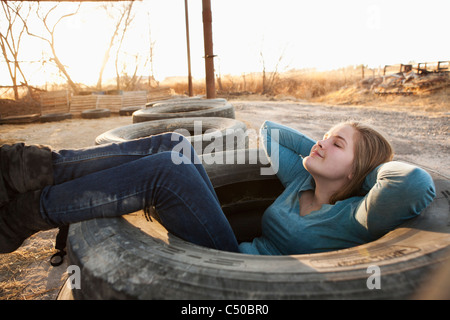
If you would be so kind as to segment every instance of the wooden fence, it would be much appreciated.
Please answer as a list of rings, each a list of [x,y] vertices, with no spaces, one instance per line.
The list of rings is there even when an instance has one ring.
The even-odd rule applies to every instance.
[[[95,94],[89,95],[73,95],[71,96],[68,90],[45,92],[41,93],[41,115],[59,113],[64,113],[81,114],[84,110],[108,108],[111,112],[117,113],[124,107],[145,105],[148,101],[161,100],[171,98],[172,94],[172,90],[169,88],[159,88],[148,91],[126,91],[122,94],[112,95]]]

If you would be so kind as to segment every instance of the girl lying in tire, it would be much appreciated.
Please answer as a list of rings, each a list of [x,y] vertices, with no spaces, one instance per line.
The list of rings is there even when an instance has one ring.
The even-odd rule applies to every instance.
[[[262,135],[264,146],[271,162],[279,162],[272,165],[278,169],[277,176],[286,189],[265,212],[262,220],[263,236],[255,239],[250,243],[242,243],[239,247],[241,252],[253,254],[293,254],[321,252],[346,248],[373,241],[395,228],[402,223],[418,215],[435,197],[435,188],[431,176],[422,169],[408,164],[392,161],[393,149],[387,140],[379,133],[370,127],[353,122],[339,124],[330,129],[321,140],[316,142],[297,131],[271,122],[266,122],[262,128],[268,131],[266,136]],[[277,129],[277,140],[272,137],[272,131]],[[276,154],[272,155],[272,150],[276,150]]]
[[[0,154],[0,254],[15,251],[25,239],[36,232],[94,218],[114,217],[142,210],[156,211],[160,221],[171,233],[196,244],[221,250],[254,254],[280,255],[318,252],[346,248],[374,240],[420,213],[432,200],[435,194],[432,178],[424,170],[407,164],[391,161],[393,154],[389,143],[374,130],[354,123],[339,124],[326,133],[322,140],[315,142],[299,132],[279,124],[267,122],[262,126],[268,133],[263,141],[269,158],[278,170],[277,175],[285,187],[284,191],[265,212],[262,223],[262,235],[251,242],[239,244],[223,212],[213,187],[193,148],[183,136],[171,133],[115,144],[102,145],[84,149],[55,151],[45,147],[20,144],[1,146]],[[190,150],[188,157],[174,150],[175,145],[177,150]],[[277,140],[273,139],[271,133],[277,129]],[[174,163],[173,159],[182,157],[183,161]]]

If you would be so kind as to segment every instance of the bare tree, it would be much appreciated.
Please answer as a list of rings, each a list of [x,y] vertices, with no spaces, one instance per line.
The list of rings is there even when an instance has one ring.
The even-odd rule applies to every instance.
[[[266,71],[266,67],[265,60],[261,49],[260,54],[263,69],[262,72],[262,94],[273,94],[274,90],[280,79],[280,74],[278,69],[279,69],[281,63],[284,58],[285,50],[286,52],[286,47],[285,47],[280,54],[280,55],[276,63],[273,71],[267,76]]]
[[[115,61],[116,79],[116,86],[117,90],[123,89],[132,91],[136,89],[142,78],[143,77],[137,75],[140,67],[146,68],[149,62],[151,65],[151,76],[148,83],[150,83],[153,78],[153,50],[155,42],[151,40],[150,25],[149,28],[149,39],[150,43],[149,52],[140,52],[140,51],[133,53],[121,52],[125,36],[135,16],[132,12],[132,8],[133,2],[123,6],[124,11],[123,12],[126,16],[123,22],[123,26],[120,32],[120,38],[117,45]],[[123,63],[120,67],[119,63],[123,55],[127,56],[132,59],[131,63],[134,67],[133,73],[128,75],[126,61],[129,59],[122,59]]]
[[[126,90],[132,91],[136,88],[137,82],[138,84],[142,76],[137,77],[137,73],[139,65],[139,58],[140,58],[139,54],[135,54],[133,57],[135,58],[134,63],[133,63],[135,67],[132,75],[131,76],[126,73],[125,68],[126,70],[126,65],[124,65],[124,70],[122,70],[121,88],[119,85],[119,81],[118,84],[118,89],[123,88]],[[118,82],[119,80],[119,73],[117,70]]]
[[[116,54],[115,62],[116,76],[117,90],[120,90],[121,85],[120,84],[120,75],[118,69],[119,54],[121,49],[124,38],[127,30],[131,22],[134,18],[134,14],[133,17],[131,14],[132,6],[134,2],[130,2],[128,6],[126,8],[125,6],[124,15],[126,14],[126,16],[122,32],[117,49]],[[136,67],[135,74],[137,71],[137,65],[136,63]],[[137,61],[137,56],[136,59]]]
[[[127,18],[129,17],[133,6],[133,1],[130,2],[121,6],[119,10],[119,15],[116,23],[115,28],[110,40],[109,45],[105,52],[101,68],[100,67],[99,77],[97,83],[97,89],[102,89],[102,79],[105,68],[110,57],[110,53],[117,37],[119,36],[120,29],[122,25],[122,22],[125,18],[125,26],[122,30],[122,40],[127,28],[127,27],[130,22]],[[104,7],[107,12],[112,8],[114,8],[114,4],[105,4]]]
[[[265,60],[262,52],[260,52],[261,59],[263,68],[262,75],[263,79],[262,80],[262,94],[273,94],[274,89],[280,78],[280,77],[278,69],[280,64],[283,59],[283,52],[278,59],[274,69],[272,72],[270,72],[269,76],[266,75],[266,71]]]
[[[73,82],[69,74],[66,69],[65,65],[60,61],[56,52],[55,45],[55,31],[58,24],[64,19],[77,14],[81,6],[81,2],[79,3],[77,8],[73,12],[60,16],[55,23],[51,26],[49,20],[50,16],[57,8],[60,3],[56,4],[45,13],[45,14],[41,12],[40,8],[40,4],[38,1],[38,7],[36,11],[37,16],[41,20],[46,31],[48,33],[46,37],[38,35],[30,31],[27,24],[26,20],[19,14],[18,15],[22,20],[24,24],[26,30],[29,35],[40,39],[44,41],[49,45],[52,52],[52,59],[58,68],[66,79],[70,87],[74,91],[75,95],[79,90],[78,86]]]
[[[22,2],[7,3],[6,1],[2,1],[1,3],[3,11],[5,24],[5,30],[0,30],[0,47],[7,66],[12,83],[12,87],[14,92],[14,97],[17,101],[19,97],[18,86],[18,72],[22,78],[24,84],[28,89],[28,84],[25,76],[20,66],[20,62],[18,58],[21,40],[25,30],[25,25],[17,22],[18,13],[22,10],[24,3]],[[25,14],[25,20],[27,19],[30,12],[31,5],[28,5],[28,9]]]
[[[149,52],[148,59],[150,66],[150,73],[148,81],[148,87],[151,88],[153,83],[155,83],[158,88],[159,86],[159,81],[155,81],[154,66],[154,52],[156,41],[152,40],[152,36],[150,22],[150,15],[147,11],[147,17],[148,17],[147,21],[149,22],[148,26],[149,46]]]

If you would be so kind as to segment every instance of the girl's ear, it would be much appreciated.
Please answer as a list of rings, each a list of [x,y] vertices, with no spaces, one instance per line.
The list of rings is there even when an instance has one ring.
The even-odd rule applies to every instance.
[[[352,171],[350,174],[349,172],[348,179],[351,180],[352,180],[354,175]]]

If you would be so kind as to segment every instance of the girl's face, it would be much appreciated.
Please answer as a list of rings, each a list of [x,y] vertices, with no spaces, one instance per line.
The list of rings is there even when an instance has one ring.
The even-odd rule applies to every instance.
[[[323,139],[317,142],[312,148],[309,156],[305,157],[303,160],[303,165],[311,174],[315,179],[320,178],[328,179],[331,181],[339,181],[346,182],[352,178],[352,172],[354,156],[354,138],[356,134],[356,129],[349,125],[337,125],[324,135]]]

